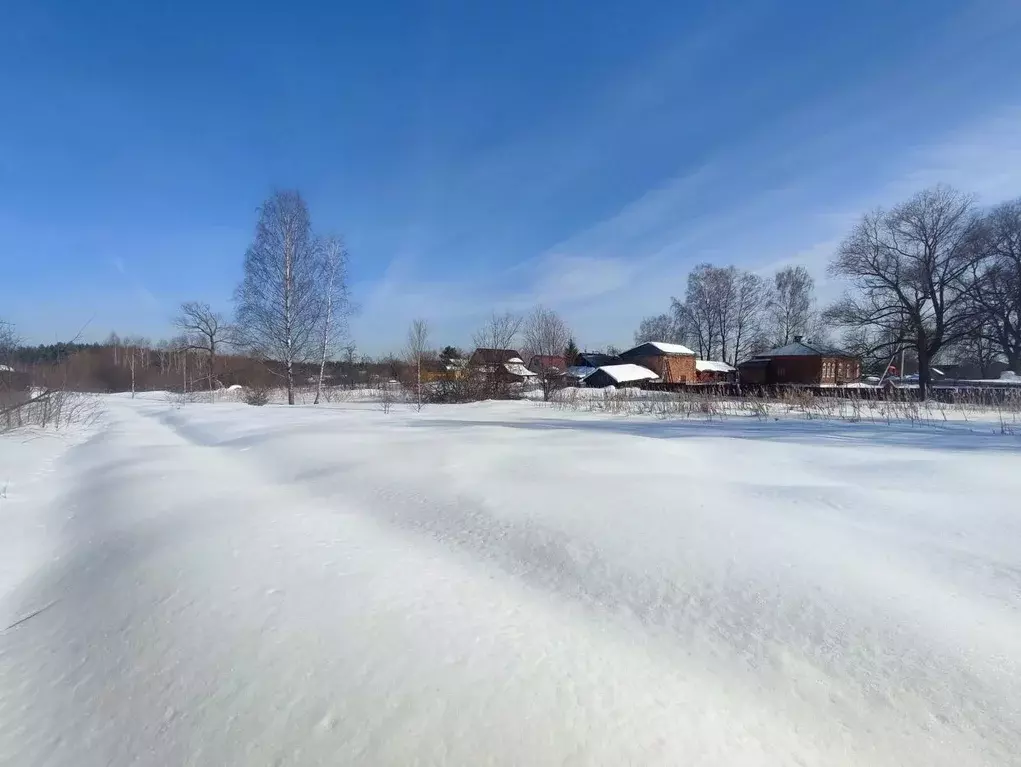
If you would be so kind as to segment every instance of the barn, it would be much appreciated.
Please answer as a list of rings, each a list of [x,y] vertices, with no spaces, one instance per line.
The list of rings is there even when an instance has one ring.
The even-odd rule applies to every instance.
[[[847,352],[817,344],[806,342],[802,336],[795,336],[792,343],[755,356],[739,365],[740,381],[745,384],[764,384],[839,385],[859,380],[861,373],[860,360]]]
[[[639,345],[620,354],[622,362],[641,366],[655,372],[663,383],[695,383],[697,379],[695,352],[683,345],[656,341],[651,341]]]

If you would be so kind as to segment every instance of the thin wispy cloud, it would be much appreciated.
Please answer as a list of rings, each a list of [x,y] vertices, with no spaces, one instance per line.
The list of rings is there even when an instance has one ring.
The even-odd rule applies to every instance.
[[[992,202],[1017,195],[1021,124],[1021,4],[1007,0],[972,3],[864,0],[854,6],[745,0],[724,4],[705,1],[632,8],[614,4],[481,5],[466,11],[432,3],[395,16],[368,5],[354,16],[334,5],[315,10],[309,22],[337,33],[328,39],[294,37],[260,7],[247,8],[243,34],[230,13],[208,19],[217,36],[197,35],[184,15],[161,16],[158,35],[138,43],[133,31],[150,28],[145,4],[87,15],[54,38],[42,15],[15,11],[18,36],[0,55],[20,75],[10,83],[11,119],[0,124],[10,182],[0,189],[0,251],[14,254],[16,295],[6,311],[25,326],[84,303],[101,305],[95,326],[157,335],[170,333],[169,318],[179,301],[200,298],[228,311],[259,201],[275,186],[297,186],[308,198],[316,230],[343,232],[351,251],[352,294],[363,310],[351,327],[360,348],[373,354],[399,348],[412,317],[430,319],[437,342],[467,343],[475,326],[490,312],[546,304],[564,312],[585,345],[626,342],[642,315],[663,311],[697,262],[732,263],[767,274],[786,262],[806,263],[823,283],[825,262],[855,219],[875,205],[889,205],[932,183],[951,183]],[[267,57],[245,40],[277,39],[281,56]],[[238,53],[227,67],[208,48],[210,38]],[[79,114],[73,132],[52,115]],[[158,84],[135,75],[147,71],[163,72]],[[76,66],[53,67],[55,55]]]

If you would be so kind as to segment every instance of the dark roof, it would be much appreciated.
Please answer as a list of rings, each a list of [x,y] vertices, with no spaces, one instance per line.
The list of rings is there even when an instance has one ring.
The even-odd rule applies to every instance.
[[[755,355],[753,359],[763,359],[776,357],[821,356],[854,357],[854,355],[842,350],[820,344],[806,342],[797,337],[792,343]]]
[[[680,344],[656,341],[649,341],[621,353],[621,359],[626,360],[633,358],[667,356],[683,355],[686,356],[695,356],[695,352],[687,347]]]
[[[520,354],[516,350],[508,349],[477,348],[471,356],[471,362],[477,364],[503,364],[514,358],[520,358]]]
[[[577,367],[585,366],[595,368],[611,365],[618,364],[622,361],[619,356],[593,352],[582,352],[577,355],[575,365]]]
[[[532,355],[527,366],[531,369],[535,367],[551,368],[555,368],[562,371],[567,368],[564,356],[550,355]]]

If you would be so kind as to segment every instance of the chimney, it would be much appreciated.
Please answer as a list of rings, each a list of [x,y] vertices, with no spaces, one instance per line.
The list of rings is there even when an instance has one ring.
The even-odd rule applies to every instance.
[[[803,340],[803,336],[801,335],[794,335],[793,339],[795,343],[801,343]]]

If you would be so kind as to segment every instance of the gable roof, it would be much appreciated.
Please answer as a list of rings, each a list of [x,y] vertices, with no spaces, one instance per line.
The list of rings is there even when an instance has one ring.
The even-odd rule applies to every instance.
[[[603,366],[594,371],[586,377],[586,379],[593,375],[600,373],[604,374],[619,383],[640,380],[644,380],[659,379],[658,375],[647,368],[638,365],[625,363],[615,365]]]
[[[640,356],[686,355],[695,356],[695,352],[689,348],[680,344],[657,341],[649,341],[632,348],[622,353],[621,356],[624,360],[629,357]]]
[[[544,355],[532,354],[527,367],[532,368],[539,366],[546,368],[555,368],[562,371],[566,369],[567,365],[564,356],[550,355]]]
[[[621,360],[619,356],[596,352],[581,352],[576,357],[575,367],[580,367],[584,366],[589,367],[596,368],[607,365],[619,364]]]
[[[509,362],[516,359],[521,362],[519,353],[515,350],[511,349],[477,348],[471,355],[470,362],[477,364],[501,364]]]
[[[852,357],[854,356],[844,351],[818,344],[811,344],[804,341],[800,337],[791,343],[754,356],[755,359],[778,357],[817,356],[829,356]]]

